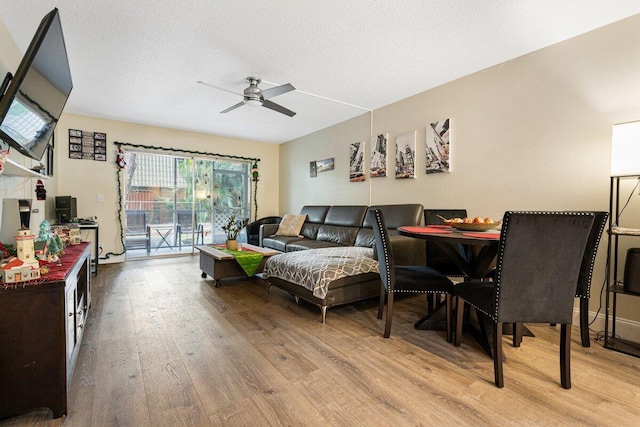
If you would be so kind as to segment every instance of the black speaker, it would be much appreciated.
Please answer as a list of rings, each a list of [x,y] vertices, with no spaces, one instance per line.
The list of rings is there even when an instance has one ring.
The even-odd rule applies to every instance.
[[[624,291],[640,294],[640,248],[632,248],[628,249],[625,263],[623,287]]]

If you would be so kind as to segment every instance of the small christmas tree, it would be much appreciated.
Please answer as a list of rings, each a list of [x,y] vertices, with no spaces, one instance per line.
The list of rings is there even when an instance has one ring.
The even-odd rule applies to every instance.
[[[43,220],[40,225],[39,229],[39,233],[37,239],[35,240],[40,241],[48,241],[50,237],[50,225],[49,221],[45,220]]]

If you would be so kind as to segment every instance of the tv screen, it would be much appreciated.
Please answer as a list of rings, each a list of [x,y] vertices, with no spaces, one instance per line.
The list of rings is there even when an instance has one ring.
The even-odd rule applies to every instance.
[[[54,9],[43,18],[18,68],[5,93],[0,100],[0,138],[21,153],[36,160],[41,161],[72,88],[72,81],[58,9]]]

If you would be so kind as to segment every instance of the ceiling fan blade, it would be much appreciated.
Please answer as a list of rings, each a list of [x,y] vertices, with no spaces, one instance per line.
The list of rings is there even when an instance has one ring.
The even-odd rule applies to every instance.
[[[244,105],[245,105],[245,101],[244,100],[239,103],[232,106],[220,112],[222,113],[226,113],[231,111]]]
[[[262,97],[266,100],[279,95],[295,90],[295,87],[289,83],[283,85],[261,90]]]
[[[227,92],[233,94],[240,96],[245,96],[241,93],[235,92],[224,88],[212,85],[203,81],[197,81],[197,83],[210,87]]]
[[[280,105],[268,100],[264,100],[262,106],[273,110],[286,115],[290,117],[292,117],[297,114],[296,113]]]

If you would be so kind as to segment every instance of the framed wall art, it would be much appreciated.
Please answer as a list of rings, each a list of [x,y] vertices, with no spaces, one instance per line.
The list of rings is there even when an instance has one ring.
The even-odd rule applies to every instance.
[[[362,141],[350,144],[350,182],[360,182],[365,180],[364,166],[365,150],[365,141]]]
[[[426,161],[425,168],[427,173],[451,172],[450,163],[450,119],[445,119],[430,124],[426,129]]]
[[[396,146],[395,159],[396,163],[395,174],[396,179],[415,178],[415,162],[416,140],[417,131],[412,131],[401,134],[396,137]]]
[[[91,132],[74,129],[69,129],[69,158],[76,159],[94,160],[101,161],[106,161],[106,134],[101,132]]]
[[[330,159],[325,159],[316,161],[316,165],[317,171],[318,173],[333,170],[334,168],[334,158],[328,158]]]
[[[383,177],[387,177],[387,150],[388,134],[380,134],[371,138],[370,172],[371,178]]]

